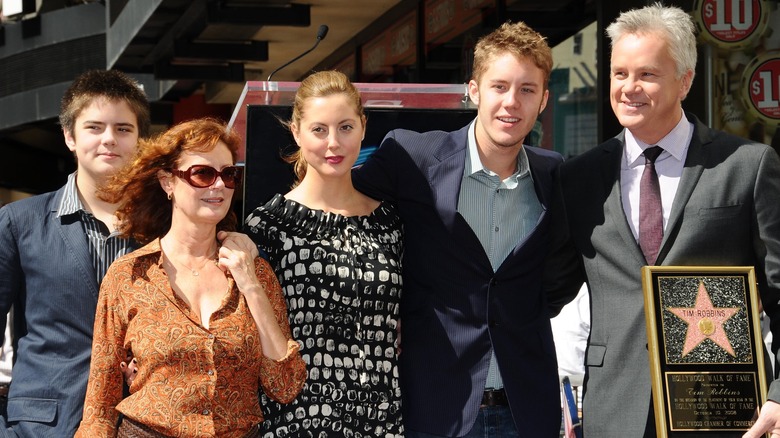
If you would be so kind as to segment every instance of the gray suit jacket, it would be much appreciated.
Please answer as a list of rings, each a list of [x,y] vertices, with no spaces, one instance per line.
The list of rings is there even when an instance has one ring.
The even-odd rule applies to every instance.
[[[18,343],[9,397],[7,418],[0,417],[0,436],[43,437],[72,437],[81,419],[89,371],[95,310],[99,289],[84,229],[80,221],[56,217],[58,206],[64,191],[60,190],[11,203],[0,209],[0,331],[5,327],[7,310],[14,304],[15,320],[23,322],[14,335]]]
[[[566,162],[559,169],[556,201],[553,208],[553,247],[546,267],[545,282],[553,312],[576,295],[579,285],[586,280],[591,290],[591,331],[586,354],[586,378],[583,408],[585,437],[628,437],[655,436],[651,407],[651,388],[640,268],[646,263],[625,216],[620,195],[620,161],[623,155],[624,132],[598,147]],[[780,158],[767,146],[707,128],[691,114],[685,114],[696,125],[656,265],[711,265],[754,266],[764,307],[771,318],[776,340],[780,334],[780,305]],[[780,385],[772,384],[769,397],[780,401]]]

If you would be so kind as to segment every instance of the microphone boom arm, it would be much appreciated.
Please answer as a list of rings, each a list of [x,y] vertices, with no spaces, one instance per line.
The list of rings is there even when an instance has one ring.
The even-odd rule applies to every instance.
[[[288,66],[312,51],[318,46],[320,42],[324,39],[328,32],[328,25],[321,25],[319,28],[316,41],[312,47],[291,60],[287,62],[281,66],[277,68],[268,75],[267,82],[271,80],[272,76],[282,69]]]

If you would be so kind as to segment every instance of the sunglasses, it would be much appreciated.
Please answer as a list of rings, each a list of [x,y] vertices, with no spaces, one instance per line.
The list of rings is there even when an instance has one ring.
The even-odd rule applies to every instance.
[[[224,168],[220,171],[210,166],[204,165],[194,165],[186,170],[171,169],[170,171],[175,175],[187,181],[192,186],[198,188],[204,188],[209,187],[215,183],[218,177],[221,177],[226,188],[233,189],[242,182],[243,168],[236,166],[229,166]]]

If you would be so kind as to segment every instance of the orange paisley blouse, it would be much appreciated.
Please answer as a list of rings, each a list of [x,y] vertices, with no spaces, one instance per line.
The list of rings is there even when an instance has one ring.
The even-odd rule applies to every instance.
[[[75,437],[114,437],[120,413],[167,436],[176,437],[242,437],[263,420],[258,395],[258,387],[271,398],[283,403],[292,401],[302,388],[306,377],[306,369],[298,351],[299,345],[291,339],[286,307],[278,281],[271,267],[261,258],[255,259],[256,273],[267,292],[282,330],[289,340],[287,355],[278,362],[263,356],[258,330],[245,300],[229,275],[229,290],[218,310],[212,314],[208,330],[201,325],[198,317],[173,291],[163,268],[159,239],[119,259],[111,265],[102,283],[95,321],[91,366],[82,422]],[[123,400],[123,378],[119,365],[129,350],[138,361],[138,373],[130,388],[130,395]]]

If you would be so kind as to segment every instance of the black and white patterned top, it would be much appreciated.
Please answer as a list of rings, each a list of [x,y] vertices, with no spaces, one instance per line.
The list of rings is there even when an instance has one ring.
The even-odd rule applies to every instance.
[[[401,272],[402,232],[400,220],[393,205],[384,202],[368,216],[350,217],[311,209],[277,194],[271,201],[251,212],[246,222],[250,235],[267,253],[282,286],[287,303],[293,338],[301,344],[301,354],[307,365],[308,375],[306,385],[294,402],[285,405],[274,402],[262,395],[265,422],[261,425],[265,437],[403,437],[403,431],[396,342],[398,333],[399,307],[402,284]]]

